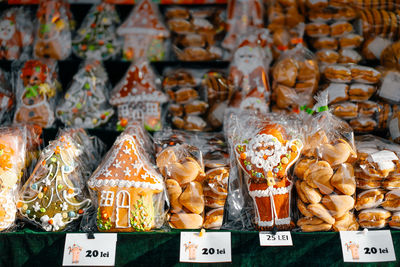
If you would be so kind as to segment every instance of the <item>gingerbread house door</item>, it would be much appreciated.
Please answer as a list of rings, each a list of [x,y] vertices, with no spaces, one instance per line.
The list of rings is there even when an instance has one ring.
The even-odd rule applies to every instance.
[[[130,227],[130,223],[129,219],[130,215],[130,195],[126,190],[122,190],[117,193],[116,198],[117,207],[116,208],[116,228],[126,228]]]

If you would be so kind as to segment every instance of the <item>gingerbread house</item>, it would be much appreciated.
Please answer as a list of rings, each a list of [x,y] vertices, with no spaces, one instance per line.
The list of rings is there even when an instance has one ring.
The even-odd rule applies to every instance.
[[[162,177],[152,166],[147,160],[145,151],[140,143],[142,139],[134,134],[124,132],[117,140],[103,162],[93,174],[88,183],[90,188],[98,192],[98,210],[97,225],[99,230],[104,232],[111,231],[125,232],[140,231],[148,231],[155,227],[155,210],[153,202],[153,196],[163,191],[163,181]]]
[[[159,12],[156,5],[149,0],[143,0],[136,6],[126,20],[117,30],[117,34],[124,37],[124,49],[123,47],[124,58],[128,60],[136,60],[142,57],[146,57],[152,60],[162,60],[164,55],[163,43],[165,39],[169,37],[169,32],[165,25],[161,21]]]
[[[125,125],[137,121],[142,122],[147,130],[154,131],[161,129],[161,104],[167,101],[167,96],[157,89],[155,82],[155,75],[147,61],[143,60],[132,64],[128,70],[125,76],[114,89],[111,95],[110,103],[114,106],[118,106],[118,114],[120,121],[126,121]]]

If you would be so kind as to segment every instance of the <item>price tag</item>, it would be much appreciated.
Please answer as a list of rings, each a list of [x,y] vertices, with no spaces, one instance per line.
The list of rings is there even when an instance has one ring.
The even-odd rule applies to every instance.
[[[260,232],[259,235],[260,242],[260,246],[293,246],[293,244],[291,234],[289,231],[280,231],[282,232],[277,232],[275,235],[270,232]]]
[[[231,262],[231,232],[205,232],[201,237],[198,232],[181,232],[180,247],[180,262],[212,263],[221,262]]]
[[[340,234],[343,256],[344,262],[379,262],[396,261],[396,258],[392,239],[391,234],[389,230],[378,230],[374,231],[370,231],[366,232],[360,231],[341,231]]]
[[[115,261],[117,234],[115,233],[102,233],[94,234],[95,239],[88,239],[86,234],[79,234],[73,233],[71,234],[66,234],[66,238],[64,250],[63,266],[115,266]]]

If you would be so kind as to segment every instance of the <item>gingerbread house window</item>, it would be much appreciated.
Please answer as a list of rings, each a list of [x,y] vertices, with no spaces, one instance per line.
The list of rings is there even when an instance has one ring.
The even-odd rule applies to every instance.
[[[119,191],[116,197],[117,205],[117,210],[116,217],[117,215],[116,224],[116,228],[126,228],[130,227],[130,223],[129,219],[130,215],[130,197],[129,193],[125,190],[121,190],[123,191]]]
[[[102,191],[101,193],[100,206],[104,207],[105,206],[111,206],[113,205],[114,193],[113,191]]]
[[[142,110],[140,109],[134,109],[132,113],[132,118],[135,120],[139,121],[143,121],[144,115]]]
[[[127,105],[122,105],[120,106],[119,107],[119,113],[121,117],[125,117],[125,118],[129,116],[129,106]]]
[[[158,115],[158,103],[150,102],[151,103],[146,103],[146,113],[150,115]]]

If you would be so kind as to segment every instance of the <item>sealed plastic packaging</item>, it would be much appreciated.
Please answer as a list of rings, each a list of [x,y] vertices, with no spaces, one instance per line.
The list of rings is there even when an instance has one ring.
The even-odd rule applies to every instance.
[[[118,54],[120,50],[120,42],[118,41],[116,33],[117,25],[120,21],[114,5],[102,3],[92,7],[89,11],[77,32],[77,33],[72,42],[72,47],[75,54],[82,58],[90,58],[100,60],[106,60]]]
[[[151,131],[157,131],[162,128],[161,117],[161,105],[167,101],[167,96],[160,91],[156,82],[157,77],[155,73],[147,60],[142,58],[132,63],[125,75],[114,88],[111,93],[110,104],[118,108],[118,117],[117,130],[122,130],[128,125],[138,121],[142,122],[146,130]]]
[[[74,225],[73,222],[81,218],[86,211],[92,204],[86,185],[87,178],[93,167],[99,159],[98,147],[95,147],[96,139],[91,138],[81,129],[74,130],[65,130],[60,132],[58,138],[50,143],[41,153],[37,164],[31,175],[22,188],[20,193],[20,197],[17,205],[21,216],[38,227],[46,231],[61,231],[72,229]]]
[[[299,103],[303,103],[307,105],[313,105],[313,96],[318,88],[318,84],[320,77],[320,73],[316,57],[306,48],[302,44],[298,44],[294,49],[286,51],[278,60],[273,67],[272,72],[272,98],[275,102],[278,108],[283,109],[299,109]]]
[[[400,56],[400,40],[389,45],[382,51],[381,58],[381,65],[385,67],[392,68],[396,68],[394,69],[400,70],[400,66],[399,62]]]
[[[100,61],[94,60],[89,60],[85,62],[74,76],[72,84],[65,94],[63,100],[58,104],[56,112],[57,117],[68,127],[72,127],[95,128],[107,123],[108,121],[114,113],[113,108],[107,103],[109,88],[110,87],[107,74]]]
[[[4,11],[0,19],[0,59],[13,60],[20,59],[21,56],[30,53],[31,45],[33,41],[33,28],[31,22],[31,17],[29,12],[21,7],[19,8],[11,8]]]
[[[165,185],[162,177],[153,163],[151,142],[149,137],[141,125],[137,124],[128,127],[117,139],[114,144],[90,178],[88,184],[91,190],[93,202],[96,203],[97,211],[97,227],[100,232],[129,232],[148,231],[159,228],[165,223],[166,215],[165,207],[167,206],[165,191]]]
[[[15,104],[15,99],[11,89],[11,84],[9,83],[10,77],[9,73],[6,72],[2,69],[0,69],[0,123],[2,123],[12,121],[12,115],[11,111]]]
[[[190,131],[203,131],[218,130],[222,127],[224,112],[227,107],[233,93],[233,86],[224,71],[216,69],[212,70],[186,69],[173,69],[166,69],[164,73],[163,88],[171,100],[168,106],[167,120],[174,128],[183,129]]]
[[[252,109],[264,113],[268,112],[269,108],[270,94],[270,86],[268,76],[269,64],[272,60],[271,55],[264,50],[261,37],[258,31],[253,29],[254,31],[243,38],[241,38],[240,43],[233,53],[233,59],[229,71],[229,81],[233,84],[235,91],[229,104],[232,107],[243,109]]]
[[[294,227],[291,209],[293,180],[289,172],[290,167],[297,161],[303,147],[299,125],[296,120],[283,114],[265,116],[257,115],[248,111],[232,111],[228,116],[225,126],[230,152],[230,164],[231,164],[228,195],[226,202],[223,228],[239,230],[271,230],[275,228],[279,230],[288,230]]]
[[[357,179],[357,186],[358,190],[356,208],[359,212],[358,219],[361,227],[366,228],[382,228],[388,225],[395,228],[398,227],[398,218],[396,212],[400,211],[400,177],[399,164],[400,146],[382,138],[371,135],[365,135],[356,137],[356,144],[358,151],[358,159],[356,164],[355,175]]]
[[[168,30],[161,20],[161,16],[158,10],[158,6],[151,1],[147,0],[142,0],[137,4],[123,24],[118,28],[117,33],[124,38],[123,53],[123,58],[126,60],[135,60],[144,57],[151,61],[159,61],[164,59],[166,55],[166,46],[165,41],[170,35]]]
[[[12,66],[13,72],[13,78],[16,101],[16,108],[14,118],[14,123],[23,123],[36,124],[42,127],[50,127],[53,123],[55,119],[54,114],[55,101],[57,91],[56,86],[57,82],[55,78],[56,74],[56,62],[51,62],[40,60],[30,60],[23,62],[14,62]]]
[[[172,130],[163,130],[165,131],[155,133],[154,138],[157,148],[157,152],[160,152],[170,146],[173,146],[185,143],[196,147],[202,152],[205,171],[205,177],[202,183],[205,203],[205,208],[203,226],[206,229],[220,229],[223,221],[224,207],[227,195],[229,174],[230,170],[228,149],[223,135],[219,133],[197,133]],[[172,186],[166,188],[171,190],[171,197],[174,192]],[[174,203],[175,206],[180,204]]]
[[[203,182],[206,177],[204,170],[203,160],[201,151],[196,147],[185,144],[164,148],[157,156],[156,162],[158,167],[164,178],[170,202],[170,208],[168,216],[169,225],[173,228],[182,229],[198,229],[203,226],[205,205],[205,195],[203,186]]]
[[[34,56],[37,58],[51,58],[57,60],[61,60],[65,59],[70,55],[71,49],[71,35],[69,23],[67,6],[63,0],[41,0],[38,9],[37,14],[36,37],[34,44]]]
[[[294,169],[294,174],[297,179],[295,184],[297,195],[296,205],[299,212],[299,218],[296,225],[304,232],[325,231],[342,231],[357,230],[359,226],[353,212],[355,204],[356,180],[354,172],[354,163],[357,157],[353,131],[347,123],[334,116],[328,109],[328,98],[327,93],[322,93],[318,96],[316,107],[317,114],[313,117],[305,121],[305,142],[301,158],[297,163]]]

